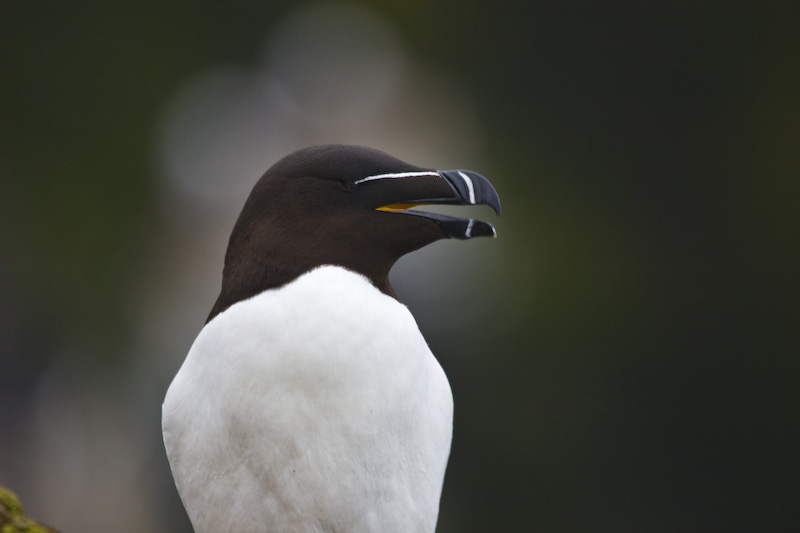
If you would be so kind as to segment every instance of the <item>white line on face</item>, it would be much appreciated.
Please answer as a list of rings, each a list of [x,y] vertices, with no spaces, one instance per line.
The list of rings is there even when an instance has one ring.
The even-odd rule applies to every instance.
[[[366,182],[375,180],[418,177],[429,176],[440,176],[439,172],[429,171],[417,171],[413,172],[409,172],[391,173],[369,176],[353,182],[357,185]],[[471,189],[471,183],[470,185],[470,191]]]

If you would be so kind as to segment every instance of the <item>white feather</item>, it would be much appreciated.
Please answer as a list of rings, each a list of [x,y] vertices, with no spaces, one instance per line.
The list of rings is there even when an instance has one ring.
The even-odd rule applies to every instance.
[[[210,321],[200,333],[168,391],[163,407],[164,442],[178,490],[197,533],[240,532],[431,532],[435,529],[442,485],[452,436],[452,395],[446,378],[406,307],[375,289],[364,277],[338,267],[325,266],[306,274],[284,287],[267,291],[233,306]]]

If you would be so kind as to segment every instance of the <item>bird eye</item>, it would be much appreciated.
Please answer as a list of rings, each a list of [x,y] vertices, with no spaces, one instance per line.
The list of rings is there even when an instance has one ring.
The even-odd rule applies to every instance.
[[[357,188],[356,182],[348,180],[347,181],[343,181],[341,182],[343,187],[347,190],[351,192],[355,191]]]

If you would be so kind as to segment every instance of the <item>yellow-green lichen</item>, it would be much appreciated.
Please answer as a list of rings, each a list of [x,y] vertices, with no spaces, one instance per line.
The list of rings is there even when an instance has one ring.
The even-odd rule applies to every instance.
[[[0,533],[57,533],[57,531],[51,528],[39,524],[29,518],[25,517],[23,508],[17,496],[10,490],[0,487]]]

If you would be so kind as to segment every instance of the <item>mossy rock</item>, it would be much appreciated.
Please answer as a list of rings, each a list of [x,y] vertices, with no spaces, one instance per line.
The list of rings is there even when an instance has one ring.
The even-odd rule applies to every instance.
[[[0,487],[0,533],[58,533],[57,530],[42,525],[24,516],[24,510],[16,494],[5,488]]]

